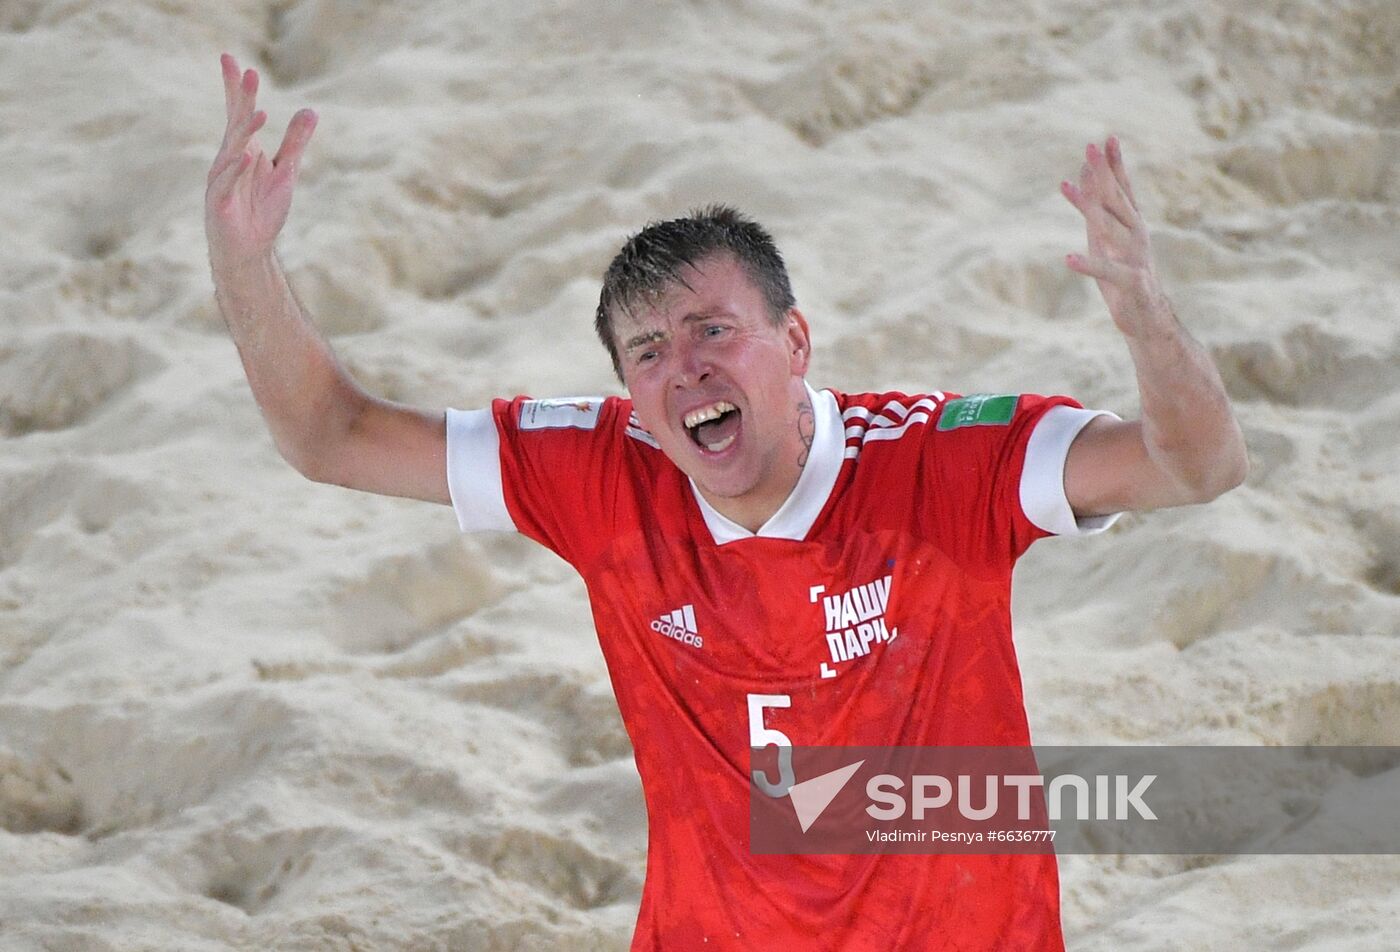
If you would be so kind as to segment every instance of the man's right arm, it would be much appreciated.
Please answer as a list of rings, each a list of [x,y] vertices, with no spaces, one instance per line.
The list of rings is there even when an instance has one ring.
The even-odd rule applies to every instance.
[[[446,472],[446,414],[404,406],[369,395],[349,376],[295,297],[274,254],[233,265],[213,264],[216,299],[237,347],[253,394],[282,456],[308,479],[371,492],[450,504]]]
[[[253,393],[282,455],[307,478],[373,492],[450,504],[446,467],[446,414],[398,405],[369,395],[353,381],[298,303],[272,249],[289,211],[299,163],[317,121],[313,112],[303,109],[292,119],[276,157],[269,161],[254,137],[267,115],[254,109],[258,80],[255,70],[240,72],[231,55],[221,59],[228,117],[224,140],[209,173],[204,214],[217,301],[235,342]]]

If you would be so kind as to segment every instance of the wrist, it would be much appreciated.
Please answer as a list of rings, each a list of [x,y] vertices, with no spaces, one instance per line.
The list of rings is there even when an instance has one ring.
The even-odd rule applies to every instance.
[[[1145,341],[1177,336],[1181,328],[1170,301],[1165,293],[1154,279],[1145,284],[1136,296],[1135,307],[1131,308],[1131,320],[1118,322],[1121,331],[1129,338]]]
[[[243,255],[235,255],[225,252],[210,251],[210,265],[216,283],[222,280],[241,281],[275,277],[279,271],[274,251],[270,248],[265,250]]]

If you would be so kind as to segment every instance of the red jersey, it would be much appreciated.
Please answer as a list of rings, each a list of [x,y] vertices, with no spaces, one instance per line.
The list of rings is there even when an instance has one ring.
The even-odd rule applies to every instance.
[[[1066,397],[810,393],[817,425],[809,460],[789,499],[756,534],[715,512],[640,426],[626,398],[497,401],[490,410],[448,412],[448,472],[453,504],[463,529],[516,529],[570,561],[586,582],[597,632],[643,784],[649,823],[647,870],[633,950],[1062,950],[1054,855],[755,855],[749,851],[750,748],[775,742],[795,745],[1016,746],[1030,742],[1010,624],[1010,584],[1014,562],[1038,537],[1102,531],[1114,517],[1076,521],[1063,494],[1063,465],[1069,444],[1094,414]]]

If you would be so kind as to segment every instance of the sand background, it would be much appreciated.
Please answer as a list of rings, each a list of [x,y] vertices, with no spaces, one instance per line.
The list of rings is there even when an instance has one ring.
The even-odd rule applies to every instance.
[[[1038,544],[1017,570],[1016,632],[1036,740],[1042,743],[1400,744],[1400,5],[1391,0],[973,0],[961,3],[615,2],[4,0],[0,4],[0,675],[0,950],[625,949],[644,870],[645,819],[637,780],[578,582],[564,563],[514,536],[460,537],[449,509],[307,483],[277,456],[213,303],[202,228],[203,179],[223,131],[220,51],[260,68],[271,150],[297,107],[321,115],[279,251],[306,306],[356,376],[376,393],[429,407],[478,407],[494,395],[617,392],[589,323],[603,267],[623,238],[646,221],[719,199],[743,207],[775,232],[816,339],[815,386],[1064,393],[1130,417],[1137,411],[1132,364],[1093,286],[1061,263],[1083,240],[1079,216],[1056,192],[1090,140],[1120,134],[1168,288],[1185,323],[1215,354],[1247,434],[1254,468],[1247,485],[1207,507],[1123,518],[1105,537]],[[1400,950],[1400,861],[1387,857],[1069,857],[1062,862],[1065,929],[1073,950]]]

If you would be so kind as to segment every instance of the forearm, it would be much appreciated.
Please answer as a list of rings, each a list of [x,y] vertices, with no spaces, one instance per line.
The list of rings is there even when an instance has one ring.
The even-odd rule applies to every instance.
[[[1164,294],[1150,309],[1150,316],[1125,335],[1136,372],[1141,403],[1143,439],[1149,456],[1162,472],[1198,501],[1208,500],[1242,483],[1249,467],[1244,439],[1218,370],[1206,349],[1180,324]]]
[[[348,432],[360,404],[361,392],[337,361],[329,345],[299,305],[274,254],[236,265],[212,264],[217,304],[235,343],[254,396],[280,452],[298,471],[313,478],[324,449],[338,433]]]

